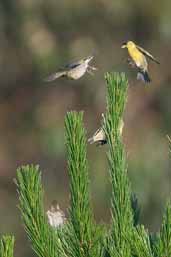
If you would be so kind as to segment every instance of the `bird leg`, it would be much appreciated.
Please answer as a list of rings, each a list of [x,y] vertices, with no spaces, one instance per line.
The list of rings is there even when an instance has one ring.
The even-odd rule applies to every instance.
[[[95,71],[96,69],[97,71],[97,68],[93,66],[88,65],[88,66],[90,69]]]
[[[94,74],[91,69],[87,69],[87,71],[90,75],[94,75]]]
[[[87,70],[88,73],[92,75],[94,75],[93,71],[97,70],[97,68],[93,66],[88,65]]]

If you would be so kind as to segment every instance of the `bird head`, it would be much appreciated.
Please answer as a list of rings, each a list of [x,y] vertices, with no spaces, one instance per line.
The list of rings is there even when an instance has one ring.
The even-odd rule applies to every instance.
[[[122,48],[127,48],[127,42],[124,42],[121,47]]]
[[[84,62],[88,64],[94,57],[95,56],[89,56],[85,58],[84,57],[83,62]]]
[[[124,43],[123,43],[121,47],[122,48],[131,48],[135,47],[135,43],[132,41],[128,41]]]

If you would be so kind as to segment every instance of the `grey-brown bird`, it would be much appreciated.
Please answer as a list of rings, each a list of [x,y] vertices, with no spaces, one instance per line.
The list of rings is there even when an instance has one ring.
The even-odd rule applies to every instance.
[[[89,65],[90,61],[95,57],[91,56],[89,56],[76,62],[65,65],[64,68],[60,69],[55,73],[54,73],[45,79],[45,81],[49,82],[61,77],[67,77],[65,78],[76,80],[80,78],[87,72],[91,74],[92,74],[92,71],[96,70],[96,68],[92,66]]]
[[[49,224],[53,227],[56,228],[62,225],[66,222],[66,218],[64,213],[60,208],[56,200],[54,200],[51,205],[49,210],[46,212]]]
[[[88,141],[90,144],[97,143],[97,146],[101,146],[107,143],[107,141],[105,133],[103,129],[104,128],[99,128],[94,134],[91,138],[88,139]],[[122,130],[123,132],[124,123],[122,119],[120,122],[119,128],[119,132],[121,136],[122,134]]]
[[[91,138],[88,139],[88,141],[90,144],[97,143],[97,146],[106,144],[107,142],[106,136],[104,132],[103,128],[99,128],[94,134]]]
[[[146,58],[147,57],[158,64],[160,63],[151,55],[151,54],[141,47],[137,45],[133,42],[132,41],[128,41],[122,45],[122,48],[127,48],[128,50],[129,55],[131,58],[131,60],[129,60],[129,64],[130,64],[138,69],[137,78],[147,83],[151,82],[151,79],[148,73],[148,64]]]

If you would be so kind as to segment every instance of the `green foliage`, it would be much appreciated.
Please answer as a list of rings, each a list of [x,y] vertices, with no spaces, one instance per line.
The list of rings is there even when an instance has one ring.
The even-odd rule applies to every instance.
[[[70,209],[71,223],[72,223],[78,238],[80,242],[86,242],[90,241],[90,237],[91,225],[92,222],[91,217],[92,216],[90,207],[89,196],[89,183],[87,166],[86,149],[85,131],[82,125],[82,121],[83,113],[72,112],[67,114],[65,121],[66,135],[66,141],[68,161],[68,169],[70,180],[71,205]]]
[[[129,235],[129,237],[127,237],[129,244],[130,242],[131,249],[133,256],[140,257],[152,257],[154,256],[152,250],[151,246],[150,241],[149,233],[145,230],[144,226],[137,226],[137,227],[133,229],[132,234]]]
[[[107,97],[106,102],[107,100],[107,105],[106,110],[107,108],[106,115],[106,134],[108,137],[109,149],[110,147],[114,141],[110,140],[114,140],[118,131],[119,123],[120,121],[123,117],[124,110],[126,102],[127,96],[128,81],[127,80],[124,73],[118,74],[120,73],[107,73],[105,76],[106,81],[107,85]]]
[[[112,213],[112,220],[111,235],[108,241],[108,250],[111,256],[131,256],[130,245],[126,241],[125,235],[125,231],[129,232],[132,228],[133,224],[133,216],[131,204],[131,195],[130,184],[128,180],[127,171],[127,167],[125,155],[119,131],[119,127],[123,114],[126,101],[127,91],[127,87],[128,83],[126,78],[124,74],[106,74],[107,88],[107,109],[106,114],[104,120],[104,129],[107,137],[107,141],[109,145],[108,156],[109,170],[112,187],[112,197],[111,201],[112,207],[111,211]]]
[[[65,124],[66,138],[66,142],[68,161],[68,169],[70,181],[70,187],[71,205],[69,210],[71,226],[70,227],[70,245],[71,249],[70,256],[99,256],[100,246],[99,248],[98,238],[100,230],[96,228],[96,226],[93,221],[91,208],[90,204],[89,187],[89,183],[87,163],[86,150],[86,142],[85,131],[82,122],[83,117],[83,113],[70,112],[66,115]]]
[[[107,85],[107,106],[102,125],[105,133],[108,144],[108,150],[107,154],[112,192],[111,197],[111,223],[109,228],[95,223],[90,201],[89,179],[86,146],[86,133],[83,124],[83,113],[71,112],[67,113],[65,120],[65,132],[68,163],[68,169],[70,185],[70,199],[69,216],[67,222],[59,227],[52,227],[48,222],[46,213],[44,212],[43,201],[43,191],[41,179],[41,173],[37,165],[23,166],[17,170],[17,177],[16,181],[19,198],[19,207],[24,225],[26,231],[34,250],[39,257],[140,257],[171,257],[171,203],[167,205],[161,229],[159,233],[152,236],[143,226],[139,224],[139,215],[140,211],[136,196],[132,194],[128,175],[126,157],[120,132],[120,124],[123,117],[127,96],[127,92],[128,82],[124,74],[112,73],[107,73],[105,77]],[[3,237],[0,242],[0,257],[13,257],[13,251],[14,237]]]
[[[33,248],[39,257],[43,257],[47,256],[51,257],[64,256],[61,247],[61,243],[55,232],[49,225],[47,221],[47,217],[45,215],[43,207],[43,191],[41,181],[41,174],[38,166],[30,165],[32,166],[23,166],[17,170],[17,178],[16,183],[18,188],[19,202],[19,206],[24,224],[25,229],[30,240]]]
[[[167,257],[171,256],[171,204],[170,201],[167,205],[163,219],[163,221],[160,233],[159,233],[157,242],[155,246],[155,256],[162,257]]]
[[[13,257],[14,240],[14,237],[12,236],[3,236],[0,240],[0,257]]]

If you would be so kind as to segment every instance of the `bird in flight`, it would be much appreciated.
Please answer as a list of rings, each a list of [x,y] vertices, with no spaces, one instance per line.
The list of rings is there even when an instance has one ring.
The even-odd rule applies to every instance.
[[[87,72],[91,74],[93,74],[92,71],[96,70],[96,68],[92,66],[89,65],[90,61],[95,57],[93,56],[89,56],[87,57],[82,59],[76,62],[71,63],[64,66],[64,68],[60,69],[55,73],[54,73],[46,78],[45,81],[49,82],[61,77],[67,77],[65,78],[76,80],[80,78]]]
[[[127,41],[127,42],[122,44],[122,48],[127,48],[129,56],[130,56],[131,60],[129,58],[128,61],[131,66],[138,68],[137,78],[147,83],[151,82],[151,79],[148,73],[148,65],[146,57],[158,64],[159,64],[158,60],[151,55],[151,54],[141,47],[137,45],[132,41]]]

